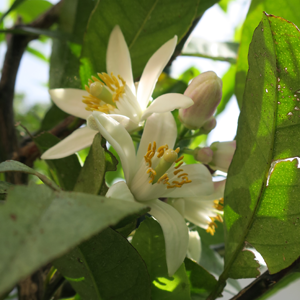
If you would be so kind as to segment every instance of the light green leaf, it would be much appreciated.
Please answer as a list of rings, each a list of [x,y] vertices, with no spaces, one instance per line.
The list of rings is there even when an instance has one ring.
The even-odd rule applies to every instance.
[[[26,0],[15,0],[8,10],[6,12],[1,15],[0,22],[1,23],[6,16],[11,12],[17,8],[21,3],[25,1]]]
[[[236,81],[235,91],[237,98],[239,106],[241,107],[245,88],[247,71],[248,71],[248,51],[252,36],[255,29],[259,23],[261,19],[261,15],[263,11],[266,11],[267,13],[280,16],[294,23],[299,25],[300,15],[300,10],[295,8],[299,6],[299,1],[297,0],[276,1],[272,0],[252,0],[243,28],[242,33],[242,37],[239,51],[238,56],[237,66]]]
[[[83,243],[66,255],[54,261],[54,266],[68,279],[75,290],[83,299],[100,300],[110,299],[135,300],[144,300],[151,299],[151,293],[149,276],[145,264],[137,252],[126,239],[112,229],[108,228],[102,232]],[[74,278],[70,282],[69,278]],[[82,280],[73,280],[79,278]]]
[[[168,275],[166,260],[165,243],[163,233],[159,223],[152,218],[146,217],[137,230],[132,240],[132,244],[137,250],[145,262],[147,266],[150,277],[151,285],[151,291],[152,299],[159,300],[180,300],[184,299],[186,300],[190,299],[190,293],[189,280],[186,274],[185,268],[183,263],[181,266],[171,278]]]
[[[0,206],[0,245],[0,275],[1,281],[0,294],[4,293],[22,278],[54,259],[66,253],[83,241],[111,225],[115,224],[125,217],[135,213],[145,213],[148,208],[136,202],[129,203],[125,201],[80,193],[60,192],[54,192],[44,185],[26,186],[16,186],[9,191],[6,202]]]
[[[81,169],[81,167],[77,157],[74,153],[73,155],[61,159],[45,160],[50,168],[51,176],[55,179],[57,184],[59,184],[62,189],[70,191],[73,190]],[[46,132],[34,138],[34,141],[41,153],[43,153],[50,148],[60,142],[60,139],[49,133]]]
[[[27,46],[26,51],[30,53],[36,57],[41,59],[43,61],[47,63],[49,62],[49,60],[44,54],[37,50],[33,48],[29,47],[28,48]]]
[[[195,294],[200,295],[203,297],[208,296],[215,286],[217,282],[217,281],[213,275],[212,275],[207,271],[195,262],[192,260],[188,258],[186,258],[184,262],[185,264],[186,271],[189,279],[190,285],[190,290],[192,295]]]
[[[157,0],[153,1],[143,0],[132,0],[129,2],[124,0],[118,1],[102,0],[98,4],[91,17],[87,31],[84,40],[82,55],[82,65],[80,73],[83,85],[87,83],[88,79],[97,72],[104,72],[106,69],[106,52],[109,36],[115,25],[119,25],[124,35],[129,48],[133,67],[133,74],[135,79],[140,76],[147,62],[157,49],[167,41],[177,35],[179,42],[190,27],[196,15],[199,0],[179,0],[167,1]]]
[[[58,191],[60,190],[58,186],[52,181],[45,176],[46,175],[41,174],[33,169],[17,161],[9,160],[6,161],[1,163],[0,164],[0,173],[9,172],[20,172],[29,174],[37,176],[39,179],[52,189]]]
[[[181,55],[186,56],[191,56],[207,58],[215,60],[231,62],[232,64],[236,63],[237,54],[239,46],[239,43],[229,42],[210,42],[198,37],[192,37],[189,41],[184,47]]]
[[[297,168],[297,160],[292,158],[299,155],[299,138],[300,116],[298,106],[299,100],[298,96],[300,71],[300,55],[298,51],[300,44],[300,32],[295,25],[281,18],[270,15],[264,15],[263,19],[255,31],[249,50],[249,69],[241,114],[239,120],[237,136],[237,148],[229,170],[225,194],[225,205],[224,209],[226,245],[225,270],[223,274],[234,278],[247,277],[254,277],[259,274],[256,269],[258,265],[253,261],[254,255],[247,251],[241,251],[249,242],[263,257],[271,273],[276,273],[292,264],[300,255],[300,231],[299,227],[300,209],[298,203],[298,197],[300,189],[300,172]]]

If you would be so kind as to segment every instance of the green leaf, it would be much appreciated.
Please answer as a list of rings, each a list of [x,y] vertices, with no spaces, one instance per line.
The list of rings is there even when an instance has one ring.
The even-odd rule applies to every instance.
[[[8,189],[12,186],[12,184],[4,181],[0,181],[0,194],[6,194]]]
[[[199,4],[196,17],[197,18],[202,16],[206,10],[213,6],[214,4],[220,1],[221,0],[201,0],[199,3]]]
[[[189,41],[185,46],[181,54],[183,56],[191,56],[207,58],[215,60],[231,62],[229,63],[235,64],[237,56],[239,45],[238,43],[230,42],[210,42],[198,37],[192,37]]]
[[[1,163],[0,164],[0,173],[9,172],[20,172],[29,174],[37,176],[39,179],[52,189],[58,191],[60,190],[58,186],[44,175],[25,165],[17,161],[9,160],[6,161]]]
[[[145,213],[148,208],[136,202],[130,202],[80,193],[60,192],[54,192],[42,184],[32,186],[16,186],[9,191],[6,202],[0,208],[0,244],[4,246],[0,248],[0,274],[1,280],[0,295],[11,287],[19,280],[50,261],[66,253],[83,241],[111,225],[115,224],[125,217],[135,213]]]
[[[151,285],[151,291],[152,299],[159,300],[165,300],[170,299],[175,300],[190,299],[189,281],[183,264],[171,278],[168,275],[166,260],[165,243],[163,233],[159,223],[152,218],[146,217],[137,230],[132,240],[132,244],[137,250],[145,262],[147,266],[150,277]]]
[[[216,116],[223,112],[225,109],[229,101],[234,94],[235,80],[235,78],[236,66],[232,65],[233,66],[230,66],[226,73],[223,75],[222,80],[223,84],[222,91],[222,99],[220,103],[217,108],[216,115],[214,116]]]
[[[221,8],[224,12],[227,12],[227,9],[230,2],[232,2],[232,0],[222,0],[218,3]]]
[[[226,245],[225,268],[224,274],[233,278],[248,277],[254,277],[258,275],[257,268],[258,264],[253,261],[254,255],[247,251],[242,251],[245,245],[250,244],[262,255],[271,273],[276,273],[292,264],[300,255],[299,245],[300,241],[300,230],[298,226],[300,215],[298,201],[300,173],[297,167],[297,160],[293,158],[299,155],[299,129],[300,121],[298,109],[298,97],[300,70],[300,56],[298,50],[300,46],[300,32],[295,25],[281,18],[266,14],[254,33],[249,52],[249,69],[241,114],[237,134],[237,148],[229,170],[225,194],[225,205],[224,209]]]
[[[84,40],[82,55],[82,61],[83,65],[80,72],[82,83],[86,84],[89,78],[97,72],[104,72],[106,69],[106,51],[109,37],[111,32],[115,25],[119,25],[124,35],[129,48],[132,62],[134,79],[140,76],[147,62],[157,49],[170,39],[177,35],[179,42],[190,27],[196,15],[199,0],[171,0],[165,1],[157,0],[153,1],[141,0],[133,0],[129,3],[125,0],[118,1],[102,0],[98,4],[91,17],[87,31]]]
[[[151,293],[149,276],[145,264],[137,252],[126,239],[112,229],[109,228],[83,243],[66,255],[54,261],[54,265],[69,281],[77,293],[84,299],[102,300],[109,299],[129,299],[144,300],[151,299]],[[79,278],[83,280],[73,280]]]
[[[214,288],[217,282],[217,281],[213,275],[212,275],[207,271],[195,262],[192,260],[188,258],[186,258],[184,262],[186,270],[189,280],[190,284],[190,288],[191,294],[197,294],[203,296],[208,296],[209,294]]]
[[[33,48],[29,47],[28,48],[27,46],[26,51],[30,53],[36,57],[41,59],[43,61],[48,63],[49,61],[49,59],[45,56],[44,55],[44,54],[37,50]]]
[[[200,75],[200,71],[196,68],[192,66],[193,67],[191,67],[186,70],[180,75],[178,79],[182,81],[188,85],[190,81],[199,75]]]
[[[25,1],[26,0],[15,0],[8,10],[4,13],[1,15],[0,22],[1,23],[7,15],[18,7],[21,3]]]
[[[100,133],[95,135],[92,146],[91,145],[90,151],[87,157],[84,165],[79,175],[73,191],[84,192],[90,194],[98,194],[103,183],[105,173],[106,169],[106,161],[105,152],[101,144],[101,137]]]
[[[62,189],[71,191],[74,187],[80,172],[81,168],[80,164],[76,155],[75,154],[61,159],[45,160],[50,168],[51,175],[61,187]],[[46,132],[34,138],[34,141],[41,153],[43,153],[50,148],[60,142],[60,139],[49,133]]]
[[[237,98],[239,106],[241,107],[245,88],[247,71],[248,71],[248,51],[252,36],[255,29],[259,23],[261,19],[261,13],[265,11],[270,14],[279,15],[284,18],[296,24],[299,23],[300,17],[300,12],[298,9],[294,9],[299,6],[299,1],[297,0],[276,1],[272,0],[252,0],[243,28],[241,42],[238,57],[237,63],[236,82],[235,91]]]

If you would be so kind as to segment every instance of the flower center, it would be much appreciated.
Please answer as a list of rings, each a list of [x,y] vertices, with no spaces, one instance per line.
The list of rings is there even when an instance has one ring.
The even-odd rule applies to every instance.
[[[178,154],[181,148],[174,149],[169,149],[168,145],[161,146],[156,151],[156,142],[153,142],[153,147],[150,142],[146,155],[144,157],[145,161],[148,166],[147,172],[150,178],[149,183],[156,184],[154,183],[160,184],[158,183],[166,184],[168,189],[177,187],[180,188],[184,184],[192,182],[188,177],[188,173],[182,173],[184,169],[179,169],[183,162],[183,156],[178,158]],[[169,179],[167,172],[174,163],[178,163],[174,168],[173,175],[177,176],[178,180],[174,180],[170,184]],[[160,159],[156,167],[152,169],[152,159],[157,152],[157,158],[161,158]]]
[[[219,215],[215,216],[217,217],[210,217],[211,221],[211,222],[208,223],[208,229],[207,227],[206,232],[210,233],[213,236],[215,232],[217,227],[218,227],[215,221],[223,222],[223,218]],[[214,208],[219,211],[223,211],[224,209],[224,199],[222,198],[218,200],[214,200]]]
[[[125,87],[126,83],[120,75],[117,77],[113,75],[113,72],[109,75],[105,73],[98,73],[98,75],[101,80],[94,76],[88,81],[88,87],[86,84],[85,89],[89,94],[88,96],[84,96],[82,102],[86,104],[86,110],[91,111],[100,111],[105,113],[109,113],[116,108],[116,101],[120,101],[119,100],[125,92]]]

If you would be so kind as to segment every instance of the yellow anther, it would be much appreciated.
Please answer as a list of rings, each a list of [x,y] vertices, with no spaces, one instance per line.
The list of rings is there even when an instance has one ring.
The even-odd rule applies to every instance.
[[[162,181],[166,182],[167,181],[170,179],[168,178],[167,174],[162,175],[158,180],[157,183],[160,183]]]
[[[175,149],[175,152],[178,154],[180,152],[180,148],[178,147],[179,148]]]
[[[148,152],[151,150],[152,146],[152,145],[153,144],[149,143],[147,151]]]
[[[154,175],[156,175],[156,171],[150,167],[147,171],[147,174],[151,173],[150,172]]]
[[[183,156],[180,157],[174,162],[177,163],[183,159],[185,157]],[[175,150],[176,151],[178,148]],[[177,153],[178,153],[178,152],[177,151]]]
[[[188,174],[187,173],[183,173],[177,176],[179,178],[183,176],[185,176],[184,178],[188,178],[186,177]]]
[[[85,84],[85,89],[89,94],[90,91],[88,86],[86,85]]]
[[[217,210],[222,211],[224,210],[223,198],[219,199],[221,200],[214,200],[214,206]]]
[[[157,150],[157,152],[159,152],[164,151],[168,149],[168,145],[162,145],[164,146],[160,146]]]
[[[153,145],[152,151],[155,153],[156,149],[156,142],[154,140]]]
[[[177,174],[183,171],[183,169],[179,169],[179,170],[174,171],[174,175],[178,175]]]
[[[121,81],[124,86],[125,86],[126,83],[124,79],[119,75],[118,76],[118,77]]]
[[[175,169],[177,169],[183,164],[182,160],[176,167],[175,165]]]

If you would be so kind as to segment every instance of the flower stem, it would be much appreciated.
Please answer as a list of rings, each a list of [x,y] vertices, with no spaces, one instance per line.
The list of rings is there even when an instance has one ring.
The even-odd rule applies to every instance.
[[[194,149],[184,148],[180,151],[183,153],[191,155],[194,155],[194,151],[196,151]]]

